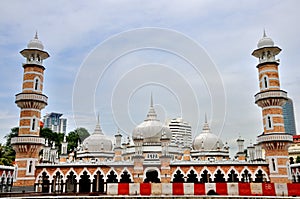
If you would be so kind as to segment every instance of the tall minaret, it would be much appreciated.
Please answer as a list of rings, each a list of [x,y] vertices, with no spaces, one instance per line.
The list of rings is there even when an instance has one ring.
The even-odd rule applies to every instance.
[[[262,113],[264,130],[263,134],[259,135],[257,140],[262,146],[265,151],[266,160],[269,164],[271,182],[289,182],[288,175],[288,147],[292,140],[292,136],[285,133],[283,114],[282,106],[284,105],[287,100],[287,92],[280,89],[280,83],[278,70],[279,60],[276,60],[275,56],[279,54],[281,50],[279,47],[275,46],[273,40],[266,36],[265,31],[262,39],[260,39],[257,45],[257,49],[253,51],[252,55],[259,59],[258,67],[260,93],[259,91],[255,96],[255,103],[262,108]]]
[[[18,137],[12,138],[11,142],[16,154],[17,175],[15,186],[33,186],[35,179],[34,172],[35,174],[35,166],[38,162],[39,158],[39,153],[45,143],[45,139],[40,137],[40,129],[39,124],[41,116],[41,111],[47,104],[47,96],[42,93],[43,89],[44,72],[45,68],[42,61],[50,56],[45,50],[43,45],[36,34],[34,38],[28,43],[27,48],[19,52],[26,58],[26,62],[23,65],[24,70],[22,92],[16,95],[16,98],[15,102],[20,109],[20,116]]]

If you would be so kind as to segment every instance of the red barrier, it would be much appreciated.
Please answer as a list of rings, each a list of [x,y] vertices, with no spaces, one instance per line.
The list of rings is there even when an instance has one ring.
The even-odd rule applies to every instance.
[[[129,195],[129,183],[119,183],[118,186],[118,195]]]
[[[250,183],[238,183],[239,193],[239,195],[244,196],[249,196],[253,195],[251,193]]]
[[[219,195],[228,195],[227,190],[227,183],[216,183],[216,193]]]
[[[173,183],[172,185],[173,191],[173,195],[184,195],[184,190],[183,183]]]
[[[275,188],[274,183],[262,183],[262,187],[263,195],[266,196],[276,196]]]
[[[288,192],[288,196],[300,196],[300,183],[287,183]]]
[[[149,183],[141,183],[140,186],[140,194],[143,195],[151,195],[151,184]]]
[[[203,183],[195,183],[194,186],[194,195],[206,195],[205,190],[205,184]]]

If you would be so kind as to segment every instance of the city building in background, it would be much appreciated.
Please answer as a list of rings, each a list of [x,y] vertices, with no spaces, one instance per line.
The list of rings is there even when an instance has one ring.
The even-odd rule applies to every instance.
[[[284,105],[283,106],[283,114],[284,120],[285,132],[292,135],[296,135],[296,126],[295,121],[294,108],[292,99],[288,98],[288,99]]]
[[[67,120],[66,118],[62,118],[60,117],[64,114],[59,113],[56,113],[52,112],[53,113],[46,114],[43,119],[44,124],[44,128],[48,128],[52,130],[53,132],[62,133],[66,133],[67,124]]]
[[[191,126],[188,122],[183,120],[183,118],[175,118],[168,121],[167,120],[167,124],[169,128],[172,133],[171,143],[174,144],[176,144],[181,146],[185,145],[184,144],[185,141],[187,145],[190,146],[192,145],[192,135]]]

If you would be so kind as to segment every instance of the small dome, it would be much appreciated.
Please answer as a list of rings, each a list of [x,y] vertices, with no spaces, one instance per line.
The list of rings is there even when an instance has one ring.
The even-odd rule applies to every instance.
[[[93,134],[92,134],[83,141],[83,145],[89,152],[104,151],[112,151],[113,146],[112,141],[108,137],[104,135],[102,131],[99,122],[99,118],[95,129]]]
[[[28,44],[27,47],[29,49],[34,49],[43,50],[44,48],[44,47],[41,41],[37,39],[39,38],[38,37],[37,32],[35,36]]]
[[[258,44],[257,45],[258,48],[268,47],[272,47],[274,46],[274,42],[271,38],[267,37],[266,33],[265,32],[264,30],[263,38],[259,40]]]
[[[193,149],[196,150],[200,150],[209,151],[213,150],[222,149],[224,145],[221,139],[219,139],[219,137],[212,133],[207,122],[205,121],[202,132],[194,139],[193,144]]]
[[[147,118],[133,130],[133,133],[132,138],[134,139],[139,138],[143,138],[145,143],[146,142],[151,143],[155,142],[158,143],[164,134],[164,138],[168,138],[171,139],[172,135],[172,134],[169,128],[161,123],[157,118],[157,115],[153,106],[153,101],[151,95],[151,102],[149,111],[147,115]]]

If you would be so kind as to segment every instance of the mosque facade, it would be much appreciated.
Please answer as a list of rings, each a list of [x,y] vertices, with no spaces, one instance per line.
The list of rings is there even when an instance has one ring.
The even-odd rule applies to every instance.
[[[180,145],[173,141],[174,137],[170,128],[158,119],[153,103],[153,99],[151,94],[149,110],[144,120],[133,129],[131,138],[127,142],[122,142],[122,135],[119,131],[115,135],[115,143],[110,139],[101,128],[99,116],[94,132],[79,145],[75,152],[68,153],[66,137],[63,142],[60,155],[57,154],[57,149],[43,138],[39,137],[39,128],[40,112],[47,104],[47,96],[42,93],[44,73],[43,60],[49,57],[42,44],[36,36],[21,53],[25,57],[23,87],[22,92],[16,95],[16,103],[20,109],[20,131],[17,137],[12,139],[12,144],[16,152],[17,177],[16,186],[32,186],[36,192],[51,193],[82,193],[91,192],[113,194],[141,194],[146,192],[154,195],[167,191],[171,185],[173,195],[177,185],[185,190],[193,189],[195,194],[198,188],[212,186],[211,190],[216,190],[225,184],[243,190],[243,186],[247,187],[260,185],[263,191],[264,183],[270,185],[275,190],[275,183],[278,190],[285,190],[284,186],[292,182],[292,174],[290,168],[288,156],[288,147],[292,140],[292,136],[285,133],[282,111],[282,106],[287,99],[287,92],[280,89],[280,84],[278,70],[279,62],[274,58],[281,50],[265,33],[262,39],[258,42],[257,49],[251,54],[259,59],[258,68],[260,90],[255,96],[255,103],[262,108],[262,119],[265,131],[257,139],[257,143],[248,147],[245,154],[244,142],[242,138],[237,139],[238,149],[235,157],[230,157],[228,144],[224,142],[210,130],[209,122],[205,119],[202,130],[191,142],[190,133],[182,134]],[[42,158],[38,155],[42,149]],[[152,190],[161,190],[156,192]]]

